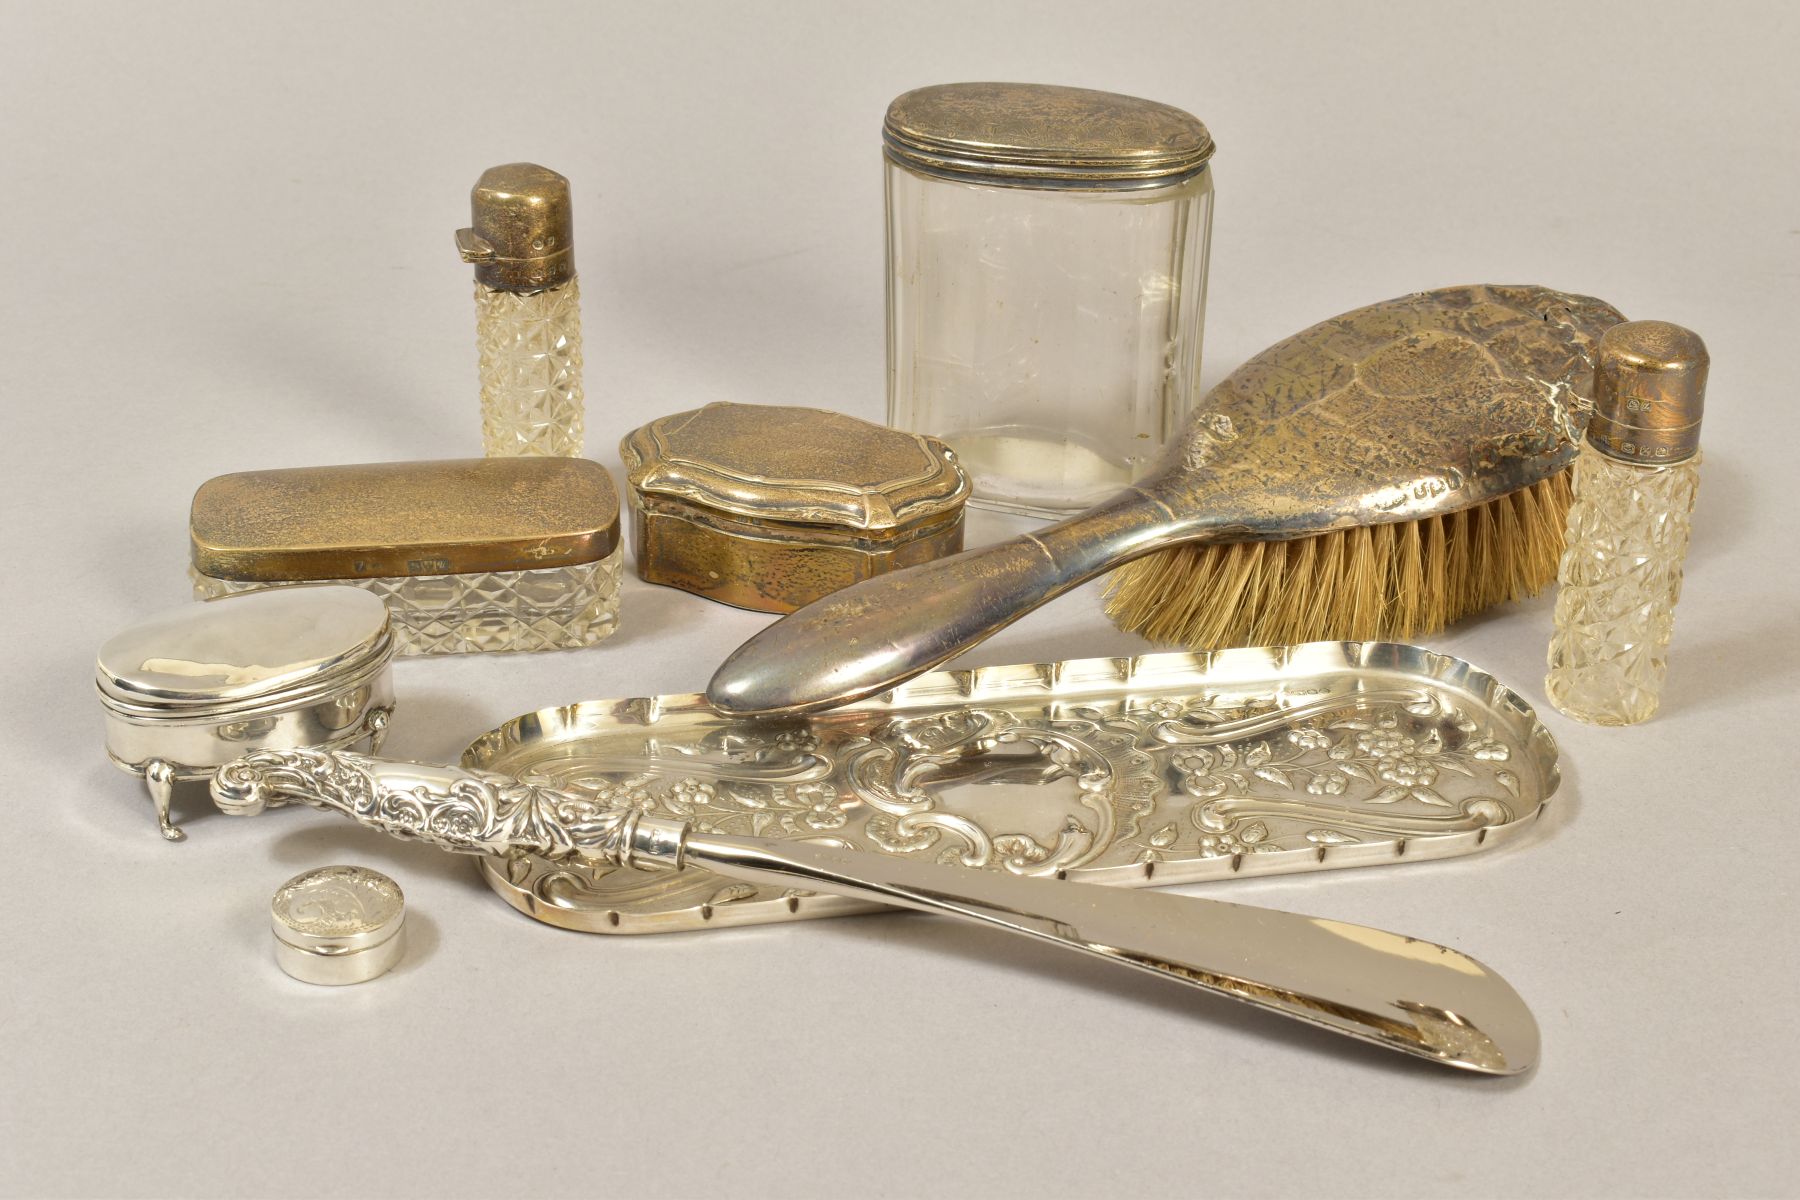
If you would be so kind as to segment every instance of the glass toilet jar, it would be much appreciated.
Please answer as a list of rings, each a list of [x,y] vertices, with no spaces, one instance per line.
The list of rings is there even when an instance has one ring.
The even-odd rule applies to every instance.
[[[889,106],[884,125],[887,224],[888,420],[899,429],[936,436],[950,445],[973,480],[972,504],[1035,515],[1059,517],[1105,499],[1142,474],[1183,419],[1198,383],[1212,204],[1211,137],[1199,119],[1168,105],[1103,92],[1029,84],[971,83],[930,87],[903,94]]]

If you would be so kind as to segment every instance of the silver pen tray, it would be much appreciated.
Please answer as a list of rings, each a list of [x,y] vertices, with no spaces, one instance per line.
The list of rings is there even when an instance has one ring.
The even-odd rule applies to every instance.
[[[1320,642],[1294,646],[992,667],[928,673],[880,697],[809,717],[767,722],[720,718],[698,694],[592,702],[528,713],[475,740],[462,763],[689,822],[700,832],[819,841],[900,856],[1117,886],[1159,885],[1446,858],[1489,848],[1515,836],[1540,814],[1559,781],[1555,742],[1522,698],[1465,661],[1405,644]],[[573,867],[523,854],[481,861],[487,882],[520,911],[565,929],[635,933],[774,922],[871,910],[866,903],[727,880],[696,869],[675,873]]]

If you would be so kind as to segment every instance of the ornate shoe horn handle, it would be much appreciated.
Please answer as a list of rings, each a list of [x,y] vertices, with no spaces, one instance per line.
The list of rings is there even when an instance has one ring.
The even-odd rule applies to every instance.
[[[1536,1064],[1539,1040],[1535,1021],[1519,996],[1502,978],[1476,960],[1446,947],[1362,926],[1175,894],[1109,888],[963,868],[805,842],[713,835],[687,825],[493,774],[382,760],[346,752],[296,750],[257,752],[219,769],[211,788],[215,801],[226,813],[255,813],[272,804],[294,802],[339,812],[392,836],[427,841],[454,852],[495,855],[521,850],[549,859],[615,866],[679,868],[691,864],[754,883],[805,888],[950,916],[1089,954],[1444,1065],[1490,1075],[1518,1074]]]

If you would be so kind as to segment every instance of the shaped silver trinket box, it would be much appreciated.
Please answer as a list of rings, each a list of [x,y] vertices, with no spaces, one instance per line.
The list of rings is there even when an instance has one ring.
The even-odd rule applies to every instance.
[[[106,716],[106,748],[115,766],[145,779],[164,838],[180,842],[186,835],[169,820],[174,783],[209,779],[217,767],[256,749],[346,748],[362,743],[377,753],[394,704],[390,672],[394,648],[387,607],[380,598],[356,586],[324,585],[255,592],[173,609],[119,633],[98,651],[96,684]]]

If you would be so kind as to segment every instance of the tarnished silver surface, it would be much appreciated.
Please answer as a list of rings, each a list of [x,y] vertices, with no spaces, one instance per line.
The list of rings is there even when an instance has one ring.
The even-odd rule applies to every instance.
[[[995,667],[920,676],[889,696],[804,719],[749,722],[720,717],[696,695],[582,703],[524,715],[474,741],[462,763],[690,825],[701,832],[810,841],[918,860],[1128,887],[1441,859],[1497,846],[1528,828],[1558,785],[1556,746],[1527,704],[1489,676],[1457,658],[1393,643],[1320,643],[1291,647]],[[481,861],[488,883],[515,907],[553,925],[600,933],[644,933],[782,921],[869,911],[860,901],[690,872],[649,872],[517,854]]]
[[[1259,353],[1209,393],[1145,479],[1082,514],[1018,538],[855,583],[774,623],[735,651],[714,675],[706,694],[716,709],[741,716],[795,715],[870,696],[943,662],[1086,580],[1155,551],[1188,542],[1283,541],[1359,526],[1415,521],[1472,508],[1541,481],[1570,464],[1591,403],[1594,343],[1622,315],[1602,301],[1534,286],[1489,285],[1420,292],[1334,317]]]
[[[355,586],[321,585],[187,604],[130,627],[109,640],[97,654],[96,685],[106,718],[106,750],[116,766],[145,780],[164,838],[179,842],[185,836],[168,816],[175,783],[207,779],[218,766],[254,749],[305,746],[345,748],[361,743],[378,752],[395,703],[390,673],[394,647],[387,607],[379,598]]]
[[[1638,465],[1670,465],[1686,461],[1698,454],[1710,355],[1701,337],[1693,331],[1665,321],[1645,320],[1616,325],[1602,337],[1597,352],[1594,412],[1586,431],[1588,442],[1610,457]]]
[[[1512,987],[1481,963],[1450,948],[1361,926],[1192,897],[1101,888],[887,856],[834,846],[756,837],[729,837],[497,775],[377,760],[344,752],[261,751],[220,769],[212,785],[213,797],[226,812],[251,813],[278,799],[342,813],[374,829],[465,853],[528,852],[552,859],[619,865],[702,866],[755,885],[789,885],[954,917],[1117,963],[1446,1066],[1492,1075],[1516,1074],[1534,1066],[1540,1046],[1535,1021]]]
[[[787,612],[860,579],[961,550],[964,507],[971,485],[952,451],[940,441],[813,408],[720,402],[659,418],[625,436],[619,446],[627,477],[637,569],[644,581],[676,587],[725,603],[761,611]]]
[[[568,178],[539,164],[521,162],[492,167],[483,172],[471,192],[471,227],[457,230],[454,237],[461,260],[475,265],[475,280],[491,289],[516,293],[531,293],[559,286],[574,279],[571,187]]]

